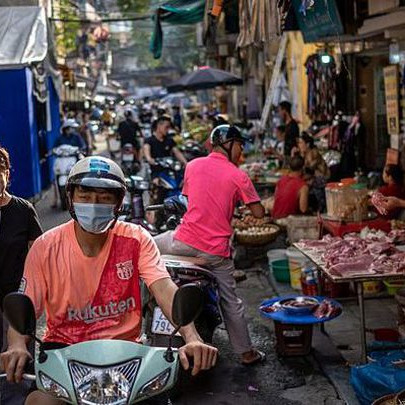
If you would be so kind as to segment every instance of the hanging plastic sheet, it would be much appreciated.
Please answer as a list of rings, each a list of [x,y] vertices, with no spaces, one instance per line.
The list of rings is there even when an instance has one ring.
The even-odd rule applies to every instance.
[[[163,44],[163,32],[161,24],[163,22],[169,23],[175,25],[194,24],[203,20],[205,7],[205,0],[172,0],[157,8],[154,18],[155,25],[149,48],[153,54],[155,59],[159,59],[161,56]]]

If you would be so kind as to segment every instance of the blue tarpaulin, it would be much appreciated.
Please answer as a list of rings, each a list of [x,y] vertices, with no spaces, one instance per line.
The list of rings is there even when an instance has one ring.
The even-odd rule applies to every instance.
[[[405,350],[395,350],[388,353],[375,352],[370,354],[374,361],[368,364],[352,367],[351,372],[350,381],[355,391],[361,405],[369,405],[377,399],[386,395],[399,392],[405,389],[405,369],[399,367],[394,363],[397,361],[405,360]]]
[[[48,186],[53,177],[52,168],[52,162],[50,157],[44,157],[41,165],[40,160],[39,136],[34,98],[32,91],[33,77],[31,70],[26,67],[20,69],[0,70],[0,144],[7,149],[10,155],[12,167],[10,189],[11,193],[26,198],[30,198],[39,194],[44,188]],[[48,155],[59,133],[59,100],[51,79],[49,77],[49,114],[50,128],[44,135],[45,148],[44,153]]]
[[[17,196],[28,197],[33,197],[41,191],[41,181],[38,151],[37,133],[32,94],[32,72],[27,68],[22,69],[4,70],[0,70],[0,144],[6,148],[10,153],[12,165],[10,191]]]
[[[52,52],[52,37],[48,31],[46,13],[44,7],[21,6],[19,7],[0,7],[0,144],[8,150],[12,164],[10,190],[15,195],[27,198],[35,197],[49,184],[53,177],[51,160],[49,153],[59,133],[60,122],[59,113],[59,98],[55,87],[59,82],[59,76],[56,70],[56,62]]]

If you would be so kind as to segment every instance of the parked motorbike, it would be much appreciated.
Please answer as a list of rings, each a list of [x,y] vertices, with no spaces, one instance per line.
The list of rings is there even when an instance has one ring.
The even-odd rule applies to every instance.
[[[187,160],[188,161],[190,161],[196,158],[203,157],[207,156],[207,152],[203,146],[198,142],[190,139],[191,140],[186,140],[180,149]]]
[[[112,133],[114,134],[108,134],[107,141],[107,145],[110,156],[111,159],[115,161],[119,161],[121,157],[121,142],[119,138],[117,133]]]
[[[145,123],[141,123],[140,126],[141,129],[143,134],[143,137],[146,139],[152,136],[151,124],[146,122]]]
[[[136,159],[135,154],[135,148],[132,144],[128,143],[124,145],[123,145],[121,153],[121,167],[125,175],[128,176],[134,175],[139,172],[140,168],[140,164],[138,160]]]
[[[72,167],[74,166],[76,162],[84,157],[84,156],[78,147],[65,144],[57,147],[53,149],[53,154],[55,157],[53,168],[54,173],[61,205],[62,210],[67,210],[66,190],[65,188],[68,176]]]
[[[195,320],[195,325],[198,332],[204,341],[208,343],[212,342],[214,332],[217,326],[222,323],[222,319],[219,307],[219,295],[218,286],[215,277],[205,266],[204,260],[194,257],[189,257],[166,255],[162,255],[162,259],[172,279],[179,287],[191,283],[195,284],[200,287],[203,292],[203,309],[201,313]],[[145,333],[149,341],[152,346],[167,346],[174,329],[157,304],[154,298],[144,288],[143,295],[143,302],[145,302],[143,310],[145,321]],[[167,221],[167,229],[174,229],[180,222],[181,218],[187,210],[186,199],[182,197],[173,197],[166,199],[162,205],[149,206],[146,210],[162,210]],[[181,347],[184,343],[181,336],[177,335],[173,342],[174,347]]]
[[[79,343],[63,348],[47,350],[43,342],[36,337],[36,323],[34,306],[29,297],[19,293],[10,293],[4,300],[4,313],[13,328],[23,335],[32,336],[39,344],[39,352],[35,359],[35,375],[25,374],[24,379],[34,380],[39,390],[71,404],[113,404],[118,405],[138,403],[165,392],[173,387],[178,377],[179,365],[178,349],[173,348],[169,339],[169,345],[164,348],[151,347],[127,341],[117,340],[96,340]],[[173,337],[181,327],[193,322],[202,310],[203,295],[200,288],[188,283],[177,290],[173,300],[172,317],[176,326],[172,333]],[[7,376],[2,374],[2,378]]]
[[[155,159],[156,164],[158,172],[157,177],[157,184],[160,189],[163,197],[159,200],[163,202],[164,199],[172,196],[176,196],[180,195],[183,183],[183,177],[184,175],[182,166],[180,162],[175,159],[171,157],[167,157],[163,158],[159,158]]]
[[[130,176],[126,178],[126,182],[127,190],[124,197],[122,209],[122,212],[119,218],[121,220],[139,225],[145,228],[151,235],[156,235],[158,232],[155,226],[146,221],[145,217],[144,200],[144,192],[150,189],[150,183],[140,176]]]

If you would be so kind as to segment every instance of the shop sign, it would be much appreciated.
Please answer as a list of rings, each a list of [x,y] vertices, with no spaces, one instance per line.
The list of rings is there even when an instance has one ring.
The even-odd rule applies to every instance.
[[[316,1],[310,8],[306,9],[303,0],[293,0],[293,4],[299,27],[302,33],[305,42],[312,42],[320,40],[323,38],[340,35],[344,33],[344,31],[339,12],[336,5],[335,0],[330,0]]]
[[[400,133],[399,122],[399,90],[398,69],[397,65],[393,65],[384,68],[384,81],[386,104],[387,119],[387,123],[388,133],[391,135],[396,135]]]

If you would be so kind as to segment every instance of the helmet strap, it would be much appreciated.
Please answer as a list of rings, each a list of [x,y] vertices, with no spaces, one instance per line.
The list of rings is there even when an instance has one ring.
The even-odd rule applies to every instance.
[[[224,144],[219,144],[220,147],[226,152],[228,159],[232,164],[232,151],[235,140],[234,139],[230,140],[232,141],[226,142],[230,144],[230,148],[225,148]]]

